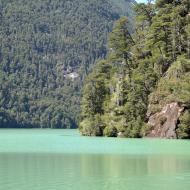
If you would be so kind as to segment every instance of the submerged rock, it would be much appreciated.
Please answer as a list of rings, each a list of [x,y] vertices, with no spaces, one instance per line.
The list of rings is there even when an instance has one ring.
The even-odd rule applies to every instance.
[[[150,137],[169,138],[177,138],[176,130],[178,121],[179,118],[184,109],[184,107],[180,105],[176,102],[175,102],[165,105],[161,111],[149,116],[148,126],[149,124],[151,127],[151,129],[147,136]]]

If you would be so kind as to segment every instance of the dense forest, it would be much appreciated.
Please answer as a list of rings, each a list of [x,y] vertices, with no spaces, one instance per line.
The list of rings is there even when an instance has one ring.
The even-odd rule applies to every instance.
[[[35,127],[48,128],[72,128],[76,127],[79,118],[81,90],[84,79],[91,69],[96,60],[105,58],[107,51],[106,40],[107,42],[107,35],[111,30],[113,25],[113,21],[117,20],[122,15],[127,15],[132,23],[133,16],[133,6],[136,2],[132,0],[48,0],[0,0],[0,127],[26,127],[31,128]],[[132,30],[132,25],[130,24],[129,29]]]
[[[128,28],[129,21],[127,17],[122,17],[116,22],[112,31],[109,36],[109,52],[106,59],[99,61],[86,80],[83,91],[81,121],[80,124],[80,130],[83,135],[96,136],[102,136],[102,135],[114,137],[118,136],[129,137],[136,137],[153,136],[171,138],[190,138],[190,0],[158,0],[154,3],[149,2],[146,4],[138,4],[135,8],[136,13],[134,33],[132,35]]]

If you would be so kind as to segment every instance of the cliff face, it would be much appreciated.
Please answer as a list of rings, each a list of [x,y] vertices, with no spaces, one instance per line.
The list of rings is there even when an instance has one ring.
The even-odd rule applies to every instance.
[[[151,127],[151,130],[147,136],[150,137],[170,138],[177,138],[177,132],[176,134],[177,125],[179,118],[181,115],[184,109],[184,107],[180,105],[176,102],[175,102],[165,105],[161,111],[154,114],[153,115],[149,114],[149,119],[148,123]]]

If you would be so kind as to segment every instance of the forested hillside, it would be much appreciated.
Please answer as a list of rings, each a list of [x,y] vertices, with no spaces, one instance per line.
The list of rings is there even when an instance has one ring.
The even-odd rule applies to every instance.
[[[77,126],[79,112],[80,96],[83,81],[86,75],[91,69],[95,61],[106,56],[107,50],[106,42],[108,32],[110,32],[112,27],[113,21],[118,19],[122,15],[127,15],[131,20],[133,16],[133,12],[132,8],[134,1],[125,0],[122,2],[114,0],[19,0],[0,0],[0,127],[37,127],[48,128],[72,128]]]
[[[136,21],[134,34],[130,33],[127,27],[129,23],[127,18],[123,17],[116,22],[113,29],[109,37],[109,46],[110,50],[107,59],[98,62],[86,81],[83,92],[82,110],[80,126],[80,130],[83,135],[109,136],[140,137],[146,136],[170,138],[190,138],[190,0],[157,0],[156,3],[140,4],[136,6]]]

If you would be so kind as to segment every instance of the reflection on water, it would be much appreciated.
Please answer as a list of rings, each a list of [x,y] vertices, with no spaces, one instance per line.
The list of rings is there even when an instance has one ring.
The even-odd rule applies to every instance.
[[[84,154],[63,154],[17,153],[19,154],[11,153],[0,153],[0,190],[153,190],[186,190],[190,189],[190,156],[174,155],[170,156],[166,155],[134,155],[126,156],[128,155]]]

